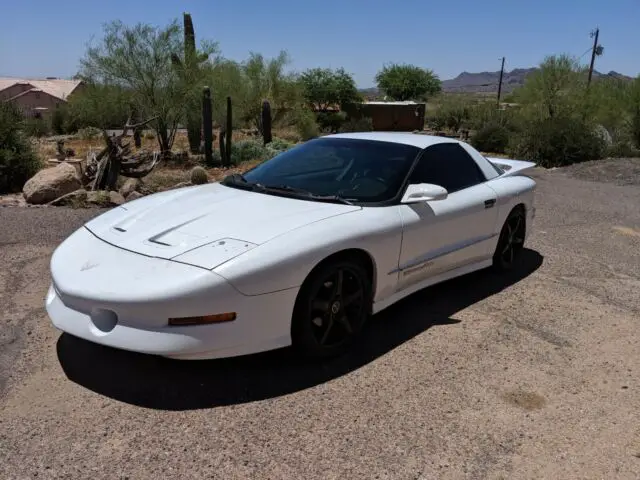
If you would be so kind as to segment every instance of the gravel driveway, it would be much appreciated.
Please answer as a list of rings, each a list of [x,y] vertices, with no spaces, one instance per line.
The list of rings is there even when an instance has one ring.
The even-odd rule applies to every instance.
[[[0,207],[0,479],[44,478],[105,479],[213,478],[290,479],[507,479],[640,478],[640,307],[640,186],[583,181],[558,170],[536,174],[539,184],[535,232],[528,245],[523,269],[503,278],[483,271],[418,293],[374,318],[357,350],[328,364],[301,364],[284,351],[236,359],[183,363],[103,348],[59,333],[51,325],[42,306],[48,283],[48,260],[55,245],[97,211]]]

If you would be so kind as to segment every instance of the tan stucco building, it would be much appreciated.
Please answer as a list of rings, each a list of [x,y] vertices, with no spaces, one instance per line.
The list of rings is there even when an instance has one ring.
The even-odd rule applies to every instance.
[[[44,117],[49,115],[62,104],[67,102],[70,97],[83,89],[84,85],[81,80],[67,80],[49,77],[45,79],[30,79],[6,77],[0,77],[0,101],[13,103],[22,110],[25,116],[34,117]]]

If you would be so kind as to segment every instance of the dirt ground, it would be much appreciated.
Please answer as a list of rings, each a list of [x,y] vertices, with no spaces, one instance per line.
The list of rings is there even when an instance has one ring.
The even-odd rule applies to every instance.
[[[580,180],[567,168],[538,174],[537,218],[521,269],[505,277],[481,272],[420,292],[375,317],[358,348],[345,357],[321,365],[301,364],[284,351],[236,359],[183,363],[108,349],[63,335],[52,327],[42,306],[49,281],[48,263],[53,247],[97,210],[0,207],[0,478],[147,479],[169,478],[272,479],[640,479],[640,198],[639,186]]]

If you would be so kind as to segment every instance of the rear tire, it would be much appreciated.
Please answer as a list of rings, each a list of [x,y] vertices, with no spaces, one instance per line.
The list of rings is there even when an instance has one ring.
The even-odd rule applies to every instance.
[[[516,207],[511,211],[502,228],[493,258],[493,270],[500,272],[509,271],[516,267],[521,257],[526,233],[526,218],[524,209],[521,207]]]
[[[305,281],[297,297],[293,315],[291,331],[293,347],[302,356],[312,358],[325,358],[337,356],[346,352],[357,338],[370,314],[372,302],[372,283],[365,269],[360,264],[345,260],[335,260],[320,266]]]

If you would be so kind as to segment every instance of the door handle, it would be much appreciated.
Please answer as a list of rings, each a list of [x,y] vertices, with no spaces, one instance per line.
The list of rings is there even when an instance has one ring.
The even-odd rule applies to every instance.
[[[496,202],[496,199],[488,199],[490,200],[485,200],[484,203],[485,208],[490,208],[494,206]]]

